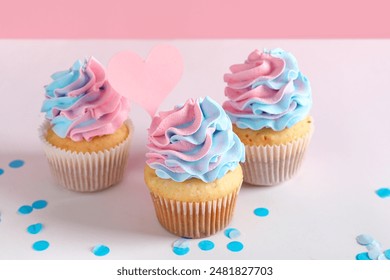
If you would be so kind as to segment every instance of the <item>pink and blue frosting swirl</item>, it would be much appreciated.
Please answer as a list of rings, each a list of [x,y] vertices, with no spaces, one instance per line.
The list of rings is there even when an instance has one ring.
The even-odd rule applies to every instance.
[[[249,128],[253,130],[259,130],[263,128],[271,128],[276,131],[280,131],[291,126],[304,119],[308,114],[312,104],[311,86],[308,80],[300,71],[296,59],[292,54],[281,49],[273,49],[273,50],[261,52],[256,50],[251,53],[243,64],[238,64],[230,66],[230,73],[224,75],[224,80],[227,84],[225,91],[225,95],[230,99],[224,103],[223,107],[233,122],[240,128]]]
[[[182,182],[191,178],[197,178],[207,182],[211,182],[224,176],[228,171],[236,168],[240,161],[243,162],[245,158],[245,149],[238,137],[232,130],[232,125],[230,120],[220,105],[208,97],[202,99],[189,99],[183,106],[179,106],[169,111],[161,112],[153,118],[149,131],[149,141],[148,145],[149,151],[146,155],[148,165],[155,170],[157,176],[164,179],[171,179],[178,182]]]
[[[42,106],[41,111],[45,113],[45,117],[50,121],[53,130],[59,137],[64,138],[68,137],[74,141],[80,141],[84,139],[90,141],[93,137],[105,135],[114,133],[124,122],[128,118],[129,106],[129,101],[113,89],[107,80],[104,68],[95,58],[92,57],[83,61],[77,60],[69,70],[59,72],[55,73],[51,76],[53,80],[49,85],[45,86],[46,98]]]

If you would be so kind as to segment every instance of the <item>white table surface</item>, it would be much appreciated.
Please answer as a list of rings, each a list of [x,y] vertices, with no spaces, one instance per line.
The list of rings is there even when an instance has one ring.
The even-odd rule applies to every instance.
[[[4,169],[4,174],[0,175],[0,259],[97,259],[90,251],[95,244],[106,244],[112,251],[102,259],[351,259],[366,249],[356,243],[355,237],[363,233],[370,234],[386,248],[390,248],[390,198],[382,199],[375,194],[376,189],[390,186],[390,40],[173,40],[169,41],[113,40],[89,40],[81,41],[59,40],[0,40],[0,168]],[[225,100],[223,75],[231,64],[242,62],[253,49],[281,47],[295,54],[302,72],[310,79],[313,91],[312,115],[315,121],[315,133],[299,174],[288,182],[272,187],[255,187],[244,184],[240,193],[231,227],[237,228],[242,233],[239,239],[245,246],[241,252],[234,253],[227,250],[225,245],[230,241],[222,232],[208,238],[216,244],[213,250],[206,252],[197,247],[198,240],[190,240],[191,251],[185,256],[176,256],[171,249],[171,243],[178,238],[163,230],[156,218],[153,206],[143,179],[146,131],[151,119],[139,105],[132,103],[130,116],[136,126],[128,167],[123,181],[118,185],[103,192],[87,194],[72,192],[57,186],[50,173],[38,136],[37,130],[43,119],[40,109],[44,96],[43,85],[49,83],[52,72],[69,68],[76,59],[93,55],[105,65],[116,52],[130,49],[145,57],[156,43],[167,43],[176,46],[183,55],[185,67],[182,80],[159,108],[165,110],[192,97],[209,95],[221,103]],[[17,214],[17,208],[43,198],[49,203],[46,208],[27,215]],[[31,249],[32,243],[41,239],[49,241],[51,246],[45,251],[37,252]],[[44,225],[43,231],[36,235],[27,234],[26,227],[38,221]],[[270,215],[261,219],[252,213],[256,207],[267,207]],[[18,169],[10,169],[7,164],[14,159],[24,159],[25,165]]]

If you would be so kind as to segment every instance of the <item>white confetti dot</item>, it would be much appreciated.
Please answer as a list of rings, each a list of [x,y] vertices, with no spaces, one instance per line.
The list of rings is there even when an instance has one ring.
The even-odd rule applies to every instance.
[[[184,238],[180,238],[180,239],[175,240],[172,245],[172,247],[181,248],[188,248],[190,243],[189,239]]]
[[[374,248],[368,251],[368,255],[371,260],[377,260],[380,255],[384,253],[378,248]]]
[[[366,234],[362,234],[356,237],[356,239],[357,243],[361,245],[365,246],[372,243],[375,240],[372,237]]]
[[[381,245],[378,241],[374,240],[370,243],[371,244],[366,245],[366,248],[368,251],[373,249],[377,249],[381,251],[382,251],[382,249]]]

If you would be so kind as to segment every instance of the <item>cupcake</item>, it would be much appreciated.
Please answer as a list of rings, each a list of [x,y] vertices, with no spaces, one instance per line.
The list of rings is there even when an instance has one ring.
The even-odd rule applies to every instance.
[[[244,146],[232,129],[231,121],[220,105],[207,96],[203,99],[189,99],[183,106],[179,106],[170,111],[162,112],[155,116],[148,131],[148,150],[144,176],[145,182],[149,189],[157,217],[162,226],[175,235],[190,238],[200,238],[212,235],[226,227],[232,219],[236,201],[243,179],[242,169],[239,162],[244,160],[245,156]]]
[[[229,100],[223,103],[223,107],[232,121],[234,131],[245,145],[246,155],[246,160],[243,166],[244,182],[255,185],[274,185],[289,179],[296,174],[300,166],[313,131],[313,121],[309,113],[312,104],[311,89],[308,79],[300,72],[296,59],[292,54],[281,49],[275,49],[262,52],[256,50],[251,53],[243,64],[237,64],[230,67],[230,73],[224,75],[224,80],[227,84],[225,94]]]
[[[128,118],[129,108],[129,101],[113,89],[107,80],[104,68],[95,58],[92,57],[83,61],[77,60],[69,70],[55,73],[51,76],[53,80],[49,85],[45,86],[45,98],[41,110],[45,115],[46,119],[40,130],[40,136],[44,144],[44,149],[53,175],[61,185],[71,190],[83,192],[91,192],[105,189],[119,182],[122,178],[127,162],[129,146],[133,130],[131,122]]]

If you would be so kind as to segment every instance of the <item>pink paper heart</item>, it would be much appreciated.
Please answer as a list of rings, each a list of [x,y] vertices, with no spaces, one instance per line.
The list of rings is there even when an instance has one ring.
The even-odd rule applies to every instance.
[[[109,80],[112,86],[120,93],[128,97],[131,101],[135,101],[143,107],[153,117],[159,106],[162,102],[173,89],[180,79],[183,71],[183,61],[178,49],[172,46],[164,45],[159,45],[153,48],[146,60],[144,60],[136,54],[130,51],[121,52],[112,57],[109,63],[107,71]]]

